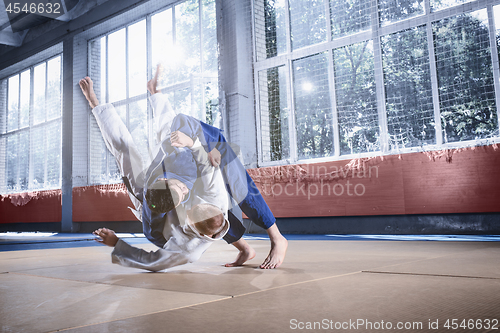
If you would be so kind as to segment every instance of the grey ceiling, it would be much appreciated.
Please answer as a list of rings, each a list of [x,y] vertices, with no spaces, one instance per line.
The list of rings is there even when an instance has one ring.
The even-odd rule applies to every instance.
[[[0,3],[0,44],[7,45],[13,47],[18,47],[22,45],[26,35],[32,29],[38,26],[54,21],[67,22],[86,13],[97,4],[96,1],[76,0],[47,0],[38,2],[27,0],[2,0]],[[59,13],[39,13],[37,9],[35,13],[26,13],[26,9],[28,9],[31,3],[42,3],[47,9],[49,2],[54,9],[60,7]],[[18,9],[19,13],[14,13],[13,4],[14,2],[19,4]],[[10,4],[10,13],[6,10]],[[23,7],[26,3],[28,7]]]

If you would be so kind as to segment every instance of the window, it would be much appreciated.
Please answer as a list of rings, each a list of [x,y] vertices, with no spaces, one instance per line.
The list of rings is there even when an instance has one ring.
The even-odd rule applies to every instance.
[[[432,93],[431,77],[427,39],[427,33],[424,25],[410,29],[382,37],[382,47],[387,116],[389,137],[391,144],[396,147],[416,147],[427,144],[436,144],[434,111]]]
[[[329,156],[333,155],[332,124],[332,119],[331,102],[329,93],[328,70],[328,54],[323,53],[296,60],[293,63],[295,107],[295,112],[298,149],[298,155],[300,159]]]
[[[254,64],[257,85],[258,115],[262,130],[259,146],[259,159],[262,165],[294,162],[309,159],[343,159],[350,156],[399,153],[429,149],[443,149],[500,142],[497,102],[500,98],[494,91],[500,91],[498,63],[500,47],[492,52],[491,45],[500,45],[500,5],[495,6],[479,3],[473,7],[460,4],[468,1],[379,0],[317,1],[287,0],[254,0],[256,60]],[[497,29],[494,34],[489,31],[496,24]]]
[[[2,81],[0,89],[7,97],[0,102],[2,106],[2,121],[4,125],[0,137],[0,146],[5,153],[2,154],[5,158],[0,169],[4,172],[4,176],[0,178],[0,185],[2,193],[12,193],[30,190],[39,190],[60,188],[61,178],[61,114],[62,108],[61,97],[61,59],[60,55],[31,67]]]
[[[259,72],[259,86],[263,87],[260,97],[260,108],[263,115],[261,126],[262,126],[262,140],[266,142],[265,146],[267,149],[263,153],[263,157],[264,161],[273,161],[286,159],[290,158],[289,129],[287,79],[285,66],[279,66]]]
[[[163,72],[159,79],[159,88],[168,98],[173,108],[179,113],[188,114],[208,123],[219,125],[217,38],[216,33],[215,0],[188,0],[149,15],[140,20],[111,33],[89,41],[90,74],[94,81],[97,96],[100,101],[113,104],[132,135],[141,152],[145,166],[151,158],[148,144],[152,140],[151,123],[152,113],[149,106],[146,84],[155,71],[157,64],[163,65]],[[94,118],[91,118],[90,184],[98,184],[122,181],[113,156],[107,151]]]
[[[441,118],[444,142],[452,142],[469,140],[490,137],[498,128],[493,75],[493,69],[490,50],[488,22],[486,8],[472,13],[448,18],[433,24],[433,28],[440,101]]]
[[[339,48],[334,50],[335,86],[338,118],[340,149],[340,154],[352,154],[380,150],[378,118],[376,99],[376,93],[373,54],[373,44],[370,40]]]

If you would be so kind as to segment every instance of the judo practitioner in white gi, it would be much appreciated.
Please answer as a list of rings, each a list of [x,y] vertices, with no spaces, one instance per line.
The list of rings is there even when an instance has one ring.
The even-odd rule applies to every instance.
[[[229,227],[227,216],[230,202],[220,170],[220,153],[215,149],[207,153],[197,137],[193,142],[193,132],[188,135],[180,131],[169,132],[173,122],[182,123],[184,119],[189,126],[189,120],[182,115],[176,116],[165,97],[156,90],[158,70],[154,79],[147,83],[151,95],[150,100],[157,120],[156,135],[159,145],[153,150],[160,151],[161,158],[153,162],[147,171],[143,168],[140,156],[131,136],[111,104],[100,105],[93,91],[90,77],[80,80],[80,86],[93,111],[107,146],[116,158],[121,172],[128,184],[130,197],[135,209],[131,209],[138,219],[150,221],[144,226],[149,226],[154,219],[161,220],[162,234],[147,238],[162,248],[154,252],[148,252],[131,246],[117,237],[112,230],[104,228],[94,231],[104,244],[115,247],[112,254],[113,262],[124,265],[156,271],[197,260],[212,242],[225,236]],[[144,216],[143,212],[154,211],[155,205],[151,204],[147,193],[137,195],[142,189],[158,187],[158,184],[173,194],[171,200],[176,209],[160,215]],[[267,230],[271,240],[271,252],[260,268],[277,268],[282,262],[286,252],[287,243],[273,222]],[[231,243],[240,251],[235,262],[225,266],[241,265],[255,256],[255,251],[240,237]],[[189,165],[185,154],[177,154],[168,162],[168,157],[173,147],[179,148],[187,147],[195,161],[199,179],[195,180],[189,177]],[[142,204],[147,204],[149,209],[143,210]],[[167,146],[164,141],[170,141]],[[152,231],[144,230],[146,234]],[[159,162],[163,168],[159,168]]]

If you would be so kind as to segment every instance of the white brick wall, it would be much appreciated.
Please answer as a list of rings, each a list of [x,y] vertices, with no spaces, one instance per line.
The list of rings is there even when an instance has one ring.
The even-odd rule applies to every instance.
[[[83,38],[76,36],[74,40],[73,89],[73,187],[83,186],[88,185],[88,162],[89,140],[88,136],[89,128],[89,116],[90,108],[78,85],[80,79],[88,75],[87,66],[87,41]]]
[[[228,140],[240,146],[242,153],[242,161],[246,167],[257,167],[257,149],[253,73],[252,21],[251,0],[242,0],[240,1],[218,1],[223,16],[219,16],[222,34],[219,34],[221,71],[220,75],[221,89],[226,95],[226,122],[228,129]]]
[[[2,80],[0,83],[0,133],[4,133],[6,130],[7,101],[7,80]],[[5,193],[6,187],[6,179],[5,175],[6,169],[6,139],[2,137],[0,139],[0,176],[0,191]]]

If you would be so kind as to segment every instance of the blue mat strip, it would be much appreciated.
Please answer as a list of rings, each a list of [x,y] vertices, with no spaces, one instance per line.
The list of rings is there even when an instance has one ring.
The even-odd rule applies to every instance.
[[[0,233],[0,251],[15,251],[58,248],[66,248],[104,246],[93,240],[94,236],[90,234],[61,234],[15,233]],[[472,242],[500,242],[500,235],[284,235],[288,240],[317,241],[419,241],[449,241]],[[127,243],[138,244],[148,243],[148,240],[141,234],[119,234],[119,237],[126,239]],[[267,234],[252,234],[243,236],[248,240],[269,240]]]

